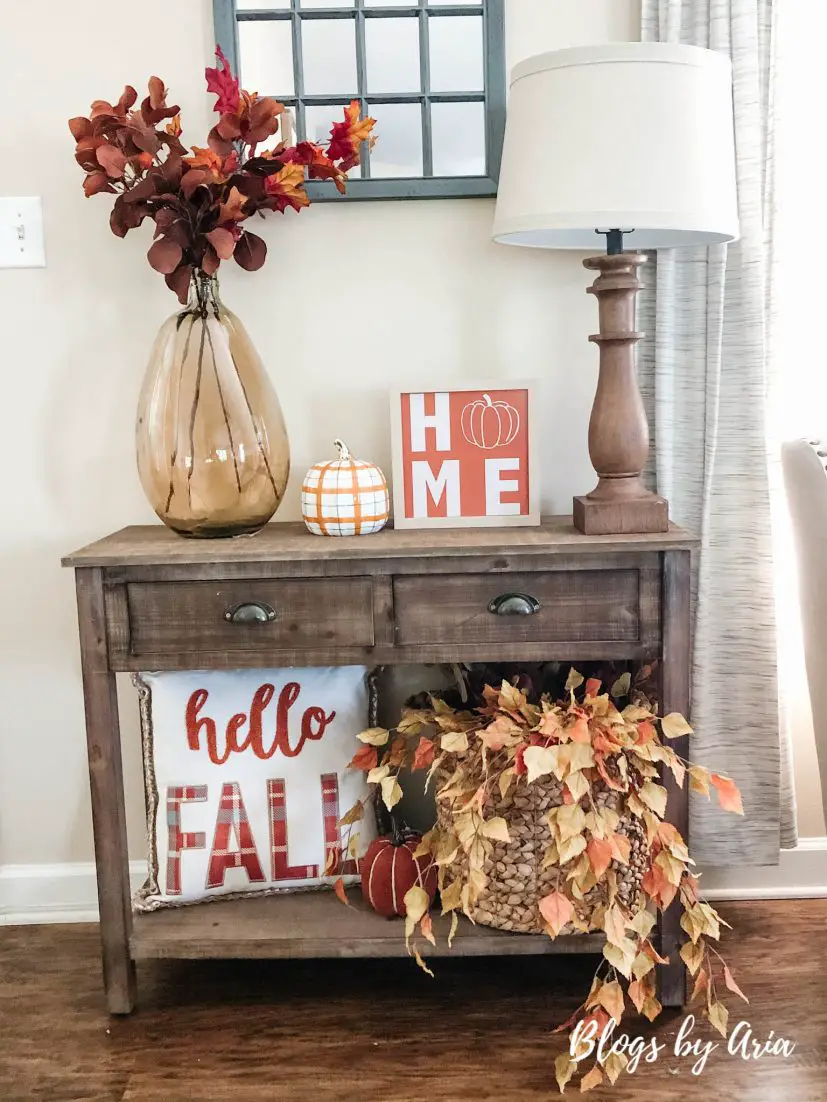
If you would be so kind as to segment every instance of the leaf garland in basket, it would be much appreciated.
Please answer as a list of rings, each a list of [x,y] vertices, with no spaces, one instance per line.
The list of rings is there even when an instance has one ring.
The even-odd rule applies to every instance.
[[[365,772],[389,810],[402,797],[399,776],[402,769],[427,770],[425,789],[437,778],[438,823],[424,835],[417,854],[430,854],[437,867],[442,914],[451,916],[449,947],[462,912],[473,922],[475,908],[485,896],[494,846],[511,841],[505,817],[491,813],[509,795],[555,779],[561,796],[545,815],[550,838],[542,864],[554,885],[538,902],[537,926],[553,939],[565,931],[603,931],[606,937],[602,958],[585,1001],[556,1032],[571,1030],[568,1050],[557,1057],[554,1070],[561,1093],[578,1072],[581,1093],[617,1079],[627,1062],[622,1055],[582,1056],[577,1040],[586,1028],[596,1037],[613,1021],[616,1026],[631,1007],[652,1022],[663,1009],[656,995],[655,964],[667,962],[650,939],[657,915],[676,902],[682,910],[680,925],[688,936],[679,953],[695,983],[690,1002],[703,1000],[703,1012],[716,1030],[726,1037],[728,1012],[718,997],[721,985],[748,1002],[715,946],[725,922],[701,896],[692,858],[679,831],[667,819],[667,789],[659,783],[662,770],[670,770],[676,784],[708,796],[713,788],[723,809],[743,815],[741,796],[733,781],[681,758],[667,742],[692,733],[684,717],[674,712],[661,718],[641,688],[652,669],[644,666],[633,687],[629,672],[616,679],[607,693],[599,680],[570,670],[560,702],[545,693],[532,704],[516,677],[497,688],[485,685],[480,706],[459,710],[437,696],[427,695],[423,707],[406,706],[395,729],[371,728],[358,736],[362,745],[349,765]],[[405,944],[423,969],[433,975],[412,940],[417,932],[432,945],[435,941],[426,895],[413,890],[406,898]],[[632,861],[636,862],[635,893],[621,890]],[[351,825],[362,816],[359,802],[341,820]],[[640,843],[633,856],[629,823]]]

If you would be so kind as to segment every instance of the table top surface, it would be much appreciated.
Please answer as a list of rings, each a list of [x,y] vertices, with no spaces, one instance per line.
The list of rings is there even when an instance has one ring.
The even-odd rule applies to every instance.
[[[457,556],[503,554],[535,555],[676,550],[695,548],[697,540],[684,530],[671,524],[668,532],[651,534],[585,535],[574,528],[571,516],[547,516],[537,526],[523,527],[396,530],[390,527],[367,537],[323,537],[310,534],[302,522],[272,522],[253,535],[221,539],[184,539],[163,525],[129,526],[63,557],[62,564],[69,567],[100,567],[130,565],[181,565],[211,563],[238,563]]]

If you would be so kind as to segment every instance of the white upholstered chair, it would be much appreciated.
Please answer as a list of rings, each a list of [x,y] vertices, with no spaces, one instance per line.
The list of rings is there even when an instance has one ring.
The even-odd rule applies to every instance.
[[[798,563],[800,605],[806,668],[810,694],[823,800],[827,818],[827,442],[801,439],[784,443],[782,450],[782,465]]]

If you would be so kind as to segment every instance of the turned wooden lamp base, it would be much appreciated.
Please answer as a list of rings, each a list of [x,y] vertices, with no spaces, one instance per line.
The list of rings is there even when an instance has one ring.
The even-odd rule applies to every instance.
[[[622,234],[613,230],[609,236],[610,253],[584,260],[584,267],[601,273],[588,291],[598,298],[600,331],[588,339],[598,345],[600,355],[598,384],[589,425],[589,454],[599,479],[597,487],[589,495],[574,497],[573,516],[575,528],[588,535],[666,532],[669,528],[668,505],[664,498],[645,490],[640,478],[649,450],[648,424],[637,382],[634,346],[644,335],[635,331],[635,299],[640,286],[636,269],[647,260],[643,254],[622,252]]]

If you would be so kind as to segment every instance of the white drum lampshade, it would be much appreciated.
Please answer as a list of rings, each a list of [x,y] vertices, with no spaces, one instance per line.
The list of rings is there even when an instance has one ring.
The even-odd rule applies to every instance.
[[[645,488],[641,479],[649,448],[648,426],[636,376],[634,347],[642,335],[635,328],[635,306],[638,268],[646,262],[639,250],[724,244],[738,237],[731,66],[727,56],[697,47],[656,43],[627,43],[560,50],[530,58],[516,67],[512,75],[493,237],[500,243],[531,247],[606,251],[583,262],[600,275],[589,289],[599,301],[599,332],[590,338],[601,350],[598,384],[589,425],[589,452],[599,483],[589,494],[573,498],[574,526],[588,535],[661,532],[669,528],[668,502]]]
[[[565,49],[536,56],[517,65],[512,74],[505,137],[493,236],[499,243],[550,248],[589,249],[602,244],[594,230],[623,229],[625,247],[631,250],[724,243],[738,237],[730,60],[725,55],[697,47],[656,43],[623,43]]]

